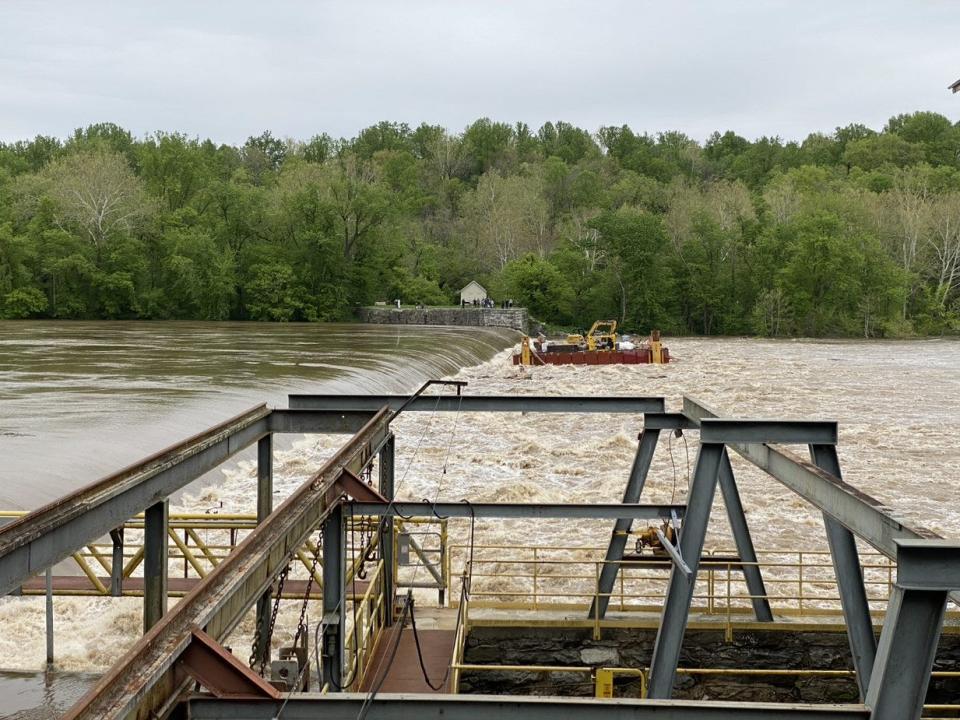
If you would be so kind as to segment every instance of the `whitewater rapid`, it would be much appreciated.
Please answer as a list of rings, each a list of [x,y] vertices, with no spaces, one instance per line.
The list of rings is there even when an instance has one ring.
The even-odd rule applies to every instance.
[[[668,410],[679,411],[686,393],[731,416],[833,419],[840,421],[839,454],[846,481],[886,502],[907,520],[951,537],[960,534],[960,509],[955,500],[960,483],[960,451],[951,432],[960,419],[960,342],[945,340],[909,342],[838,342],[719,339],[672,339],[667,343],[676,362],[666,366],[557,366],[526,368],[511,365],[508,350],[488,362],[461,370],[454,377],[468,381],[467,394],[653,395],[666,397]],[[642,416],[418,413],[408,413],[396,421],[398,497],[481,501],[619,502],[642,425]],[[142,619],[139,598],[56,598],[57,666],[63,670],[104,670],[138,638]],[[734,469],[757,548],[767,549],[821,548],[825,546],[821,516],[788,490],[732,454]],[[43,663],[44,623],[43,598],[0,599],[0,657],[7,668],[36,669]],[[609,522],[560,522],[477,521],[476,542],[603,546],[608,538]],[[225,467],[217,480],[182,497],[171,511],[203,511],[222,502],[222,512],[253,512],[256,494],[256,467],[251,461]],[[668,440],[663,433],[642,500],[652,502],[682,501],[697,450],[694,433]],[[299,439],[275,456],[275,487],[281,500],[312,474],[347,437],[313,436]],[[712,515],[708,546],[729,546],[729,531],[719,501]],[[295,627],[297,602],[284,603],[274,640],[277,647],[289,639]],[[252,624],[248,618],[231,639],[239,657],[246,659]],[[467,540],[468,522],[450,521],[454,543]]]

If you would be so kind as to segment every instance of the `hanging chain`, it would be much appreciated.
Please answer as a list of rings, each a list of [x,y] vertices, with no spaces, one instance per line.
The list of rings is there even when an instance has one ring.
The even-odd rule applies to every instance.
[[[305,618],[311,591],[322,548],[322,527],[317,538],[316,548],[309,572],[306,588],[303,599],[298,624],[293,643],[293,646],[297,646],[298,642],[302,636],[307,634],[307,630]]]
[[[274,630],[285,581],[291,567],[287,565],[281,572],[278,578],[269,625],[265,638],[261,638],[260,628],[256,628],[252,650],[248,664],[251,669],[256,669],[255,666],[259,658],[259,673],[262,677],[265,671],[267,654],[264,649],[269,648]]]

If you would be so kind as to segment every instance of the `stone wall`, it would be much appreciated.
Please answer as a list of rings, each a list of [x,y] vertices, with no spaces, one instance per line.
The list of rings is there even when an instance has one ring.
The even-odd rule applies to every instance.
[[[593,640],[591,629],[533,628],[494,628],[472,627],[465,646],[465,664],[580,666],[640,668],[649,666],[656,631],[637,629],[604,629],[602,640]],[[680,660],[680,668],[830,669],[849,670],[852,666],[846,634],[833,632],[736,631],[732,642],[727,642],[722,631],[687,630]],[[693,676],[678,674],[674,696],[679,699],[785,702],[858,702],[858,693],[854,678],[794,677]],[[520,672],[464,672],[460,691],[467,693],[592,696],[594,683],[585,674]],[[943,634],[934,670],[960,670],[960,636]],[[960,703],[960,679],[933,679],[927,703]],[[620,675],[615,678],[617,697],[639,697],[640,685],[638,679]]]
[[[529,318],[526,308],[512,308],[508,309],[468,307],[464,308],[423,308],[407,307],[400,309],[393,307],[363,307],[355,311],[360,322],[375,324],[391,324],[461,326],[473,327],[486,326],[511,328],[524,333],[528,332]]]

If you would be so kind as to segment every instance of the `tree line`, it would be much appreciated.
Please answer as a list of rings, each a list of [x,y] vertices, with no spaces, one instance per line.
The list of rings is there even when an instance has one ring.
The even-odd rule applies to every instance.
[[[64,139],[44,136],[0,144],[0,318],[164,319],[330,321],[349,319],[355,307],[400,297],[405,303],[456,304],[460,287],[475,278],[497,298],[512,298],[540,320],[561,327],[586,327],[595,319],[618,318],[628,329],[700,334],[891,336],[955,332],[960,326],[960,124],[932,112],[896,115],[879,132],[857,123],[791,143],[772,136],[750,141],[732,132],[715,133],[702,144],[677,131],[648,134],[610,125],[592,133],[562,121],[532,128],[480,119],[457,134],[435,125],[380,122],[347,141],[320,134],[307,141],[279,139],[267,131],[237,147],[163,131],[140,138],[113,124],[93,124]]]

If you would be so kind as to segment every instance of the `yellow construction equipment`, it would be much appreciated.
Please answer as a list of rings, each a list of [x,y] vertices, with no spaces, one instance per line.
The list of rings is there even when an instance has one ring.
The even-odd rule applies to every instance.
[[[616,349],[618,337],[616,332],[617,326],[617,320],[609,320],[605,321],[596,321],[586,335],[572,334],[567,336],[567,344],[576,345],[588,351],[606,351]]]

